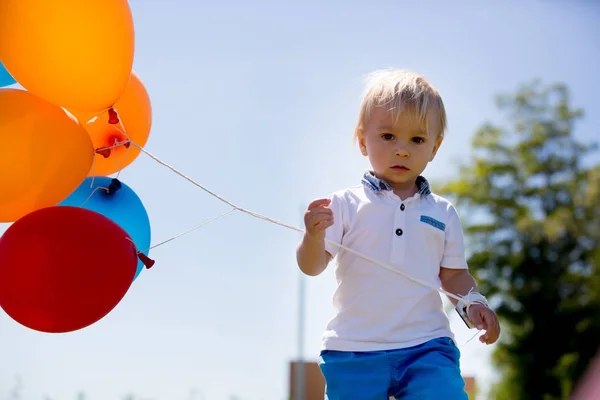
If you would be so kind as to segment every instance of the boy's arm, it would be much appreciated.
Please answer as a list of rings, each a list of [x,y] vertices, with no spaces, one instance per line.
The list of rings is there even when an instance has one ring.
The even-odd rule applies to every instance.
[[[478,289],[475,281],[467,269],[453,269],[440,267],[440,277],[442,288],[448,292],[461,296],[465,296],[471,293],[475,293],[479,298],[475,302],[465,306],[465,303],[461,304],[454,298],[449,298],[451,302],[455,305],[458,312],[469,327],[475,327],[480,330],[485,328],[486,332],[480,339],[481,343],[492,344],[497,340],[500,334],[500,326],[497,316],[494,311],[489,308],[484,298],[478,294]]]
[[[324,234],[312,235],[308,234],[304,234],[302,240],[298,246],[296,254],[298,265],[302,272],[310,276],[316,276],[322,273],[326,268],[332,258],[330,254],[325,249]]]
[[[332,257],[330,253],[326,251],[325,240],[327,228],[331,227],[334,221],[333,212],[328,206],[333,202],[328,198],[313,200],[309,205],[304,217],[306,229],[302,239],[297,248],[296,256],[298,265],[302,272],[310,276],[316,276],[322,273],[329,263]]]
[[[476,282],[467,269],[454,269],[441,267],[439,277],[440,277],[442,289],[448,292],[461,296],[467,295],[469,291],[478,292],[478,288]],[[458,301],[456,299],[449,297],[449,299],[455,307]]]
[[[444,254],[442,258],[439,275],[442,288],[446,291],[462,298],[460,301],[450,298],[460,316],[469,328],[485,329],[486,333],[480,337],[480,341],[489,344],[493,343],[499,338],[500,330],[497,315],[489,308],[485,297],[478,293],[478,288],[474,279],[468,270],[465,255],[463,234],[459,216],[453,205],[449,210],[445,232],[446,234]]]

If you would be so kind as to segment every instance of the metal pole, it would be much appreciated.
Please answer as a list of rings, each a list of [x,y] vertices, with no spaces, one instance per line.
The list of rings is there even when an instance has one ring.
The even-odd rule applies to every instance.
[[[298,271],[299,275],[298,280],[298,319],[297,324],[298,333],[297,331],[298,349],[298,361],[296,366],[294,380],[295,380],[293,400],[305,400],[305,390],[304,349],[304,320],[305,286],[305,278],[302,271]],[[301,219],[303,223],[304,208],[301,208]]]

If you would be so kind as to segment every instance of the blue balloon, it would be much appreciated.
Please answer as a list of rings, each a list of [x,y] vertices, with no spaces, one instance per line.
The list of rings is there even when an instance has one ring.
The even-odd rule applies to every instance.
[[[149,217],[141,200],[133,190],[121,181],[112,177],[87,177],[80,186],[58,206],[74,206],[94,211],[109,218],[128,233],[139,251],[147,255],[151,240],[151,233]],[[137,269],[134,279],[136,279],[145,266],[139,259]]]
[[[0,87],[3,87],[11,85],[17,82],[16,81],[11,75],[10,75],[1,62],[0,63]]]

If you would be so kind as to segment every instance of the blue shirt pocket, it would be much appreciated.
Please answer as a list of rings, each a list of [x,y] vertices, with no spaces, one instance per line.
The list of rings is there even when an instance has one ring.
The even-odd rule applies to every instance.
[[[428,216],[422,215],[421,214],[420,221],[422,222],[430,225],[442,231],[445,231],[445,223],[444,223],[433,218]]]

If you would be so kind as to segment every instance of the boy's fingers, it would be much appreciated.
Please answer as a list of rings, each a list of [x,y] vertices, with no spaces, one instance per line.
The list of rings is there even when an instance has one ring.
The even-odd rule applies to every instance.
[[[305,220],[305,224],[308,225],[315,225],[315,224],[325,220],[333,220],[333,216],[332,214],[324,213],[319,213],[317,214],[311,214],[306,216]]]
[[[328,214],[322,213],[323,214],[318,214],[314,215],[310,218],[310,222],[314,225],[326,221],[331,221],[333,220],[332,216]]]
[[[472,314],[475,314],[469,317],[471,318],[471,319],[474,324],[475,324],[476,328],[480,330],[485,328],[485,323],[481,316],[482,315],[478,312]]]
[[[326,219],[333,219],[333,213],[331,209],[327,208],[316,208],[311,210],[307,211],[304,217],[305,223],[307,225],[314,225],[319,222]]]
[[[320,208],[316,208],[309,211],[311,217],[312,216],[320,216],[322,215],[331,216],[333,215],[333,211],[331,209],[322,207],[318,207]]]
[[[323,198],[321,199],[317,199],[312,201],[308,206],[308,210],[315,209],[313,208],[319,207],[326,206],[330,204],[331,203],[331,199],[327,198]]]
[[[488,312],[485,316],[488,328],[488,338],[492,341],[496,341],[499,336],[500,332],[500,328],[499,323],[496,316],[492,312]]]
[[[315,223],[315,228],[322,229],[324,229],[332,225],[333,224],[333,220],[323,220],[325,221],[321,221],[316,224]]]
[[[499,336],[500,329],[499,324],[495,315],[491,310],[487,309],[481,312],[482,323],[486,330],[486,333],[479,339],[484,343],[490,344],[495,342]]]

